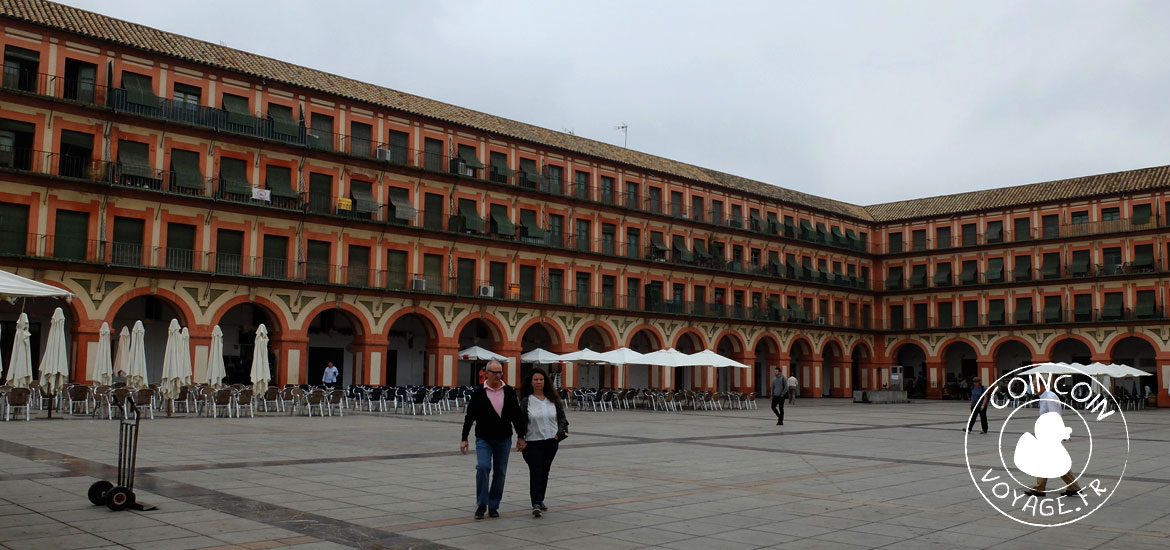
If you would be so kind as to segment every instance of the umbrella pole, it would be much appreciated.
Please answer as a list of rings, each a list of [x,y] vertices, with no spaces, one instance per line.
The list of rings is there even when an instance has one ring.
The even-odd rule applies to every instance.
[[[172,404],[173,406],[172,400],[168,399],[164,399],[166,402],[166,415],[168,418],[172,417]]]
[[[50,395],[50,404],[47,413],[47,418],[50,419],[52,418],[52,413],[54,406],[56,395],[55,393]]]

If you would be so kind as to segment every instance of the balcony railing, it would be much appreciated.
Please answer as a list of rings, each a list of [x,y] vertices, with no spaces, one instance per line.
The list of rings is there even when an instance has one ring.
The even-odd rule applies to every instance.
[[[902,318],[887,318],[879,325],[887,330],[904,331],[967,328],[988,328],[1033,325],[1160,321],[1168,319],[1163,308],[1153,304],[1136,306],[1131,308],[1126,307],[1077,310],[1042,308],[1031,310],[1017,310],[1000,314],[956,315],[945,317],[932,316],[920,317],[909,315]]]

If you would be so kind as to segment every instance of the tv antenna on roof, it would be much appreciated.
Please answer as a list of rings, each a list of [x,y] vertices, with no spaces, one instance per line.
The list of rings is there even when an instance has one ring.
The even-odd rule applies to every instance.
[[[627,148],[628,140],[628,125],[623,122],[616,126],[615,125],[614,129],[623,132],[623,148]]]

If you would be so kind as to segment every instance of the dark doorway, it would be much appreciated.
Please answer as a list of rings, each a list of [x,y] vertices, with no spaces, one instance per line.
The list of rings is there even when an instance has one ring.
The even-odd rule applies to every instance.
[[[383,378],[383,385],[388,386],[397,386],[398,350],[394,349],[388,349],[387,353],[385,371]]]
[[[339,385],[344,378],[345,366],[344,364],[345,352],[344,348],[311,347],[308,351],[308,355],[309,363],[307,371],[307,378],[306,382],[309,384],[318,385],[323,384],[322,379],[324,370],[330,361],[338,368],[338,377]]]

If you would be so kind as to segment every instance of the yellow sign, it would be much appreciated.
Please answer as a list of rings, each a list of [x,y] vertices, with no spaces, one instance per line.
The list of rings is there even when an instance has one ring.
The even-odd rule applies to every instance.
[[[352,199],[348,198],[337,198],[337,210],[352,210]]]

